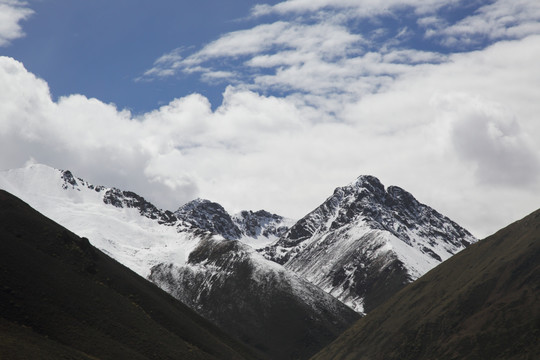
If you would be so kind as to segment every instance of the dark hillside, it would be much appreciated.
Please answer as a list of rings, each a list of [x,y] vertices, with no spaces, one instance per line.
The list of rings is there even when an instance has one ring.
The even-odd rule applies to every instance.
[[[363,318],[312,359],[368,359],[372,360],[383,359],[417,360],[428,359],[540,359],[540,214],[539,210],[470,247],[446,261],[395,295],[391,299]]]
[[[169,295],[91,246],[87,239],[80,238],[38,213],[23,202],[4,191],[0,191],[0,359],[131,359],[251,359],[259,357],[256,353],[235,341]]]
[[[208,239],[202,241],[190,254],[188,264],[182,268],[171,264],[162,264],[154,266],[149,278],[164,289],[230,334],[267,355],[273,360],[292,360],[307,359],[335,339],[360,317],[357,313],[317,287],[276,264],[265,259],[248,246],[238,241],[230,240],[223,241]]]

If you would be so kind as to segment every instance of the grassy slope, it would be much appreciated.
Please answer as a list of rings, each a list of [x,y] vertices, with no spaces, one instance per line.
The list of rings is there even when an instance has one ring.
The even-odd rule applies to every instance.
[[[398,359],[402,360],[443,359],[540,359],[540,214],[539,210],[456,255],[401,291],[357,323],[312,359]]]
[[[172,297],[91,246],[86,239],[78,237],[35,211],[18,199],[0,190],[0,359],[176,359],[251,359],[259,357],[253,351],[236,342]]]

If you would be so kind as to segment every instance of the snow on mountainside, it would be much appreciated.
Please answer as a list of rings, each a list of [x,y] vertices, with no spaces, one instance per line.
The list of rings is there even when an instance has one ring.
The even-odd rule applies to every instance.
[[[231,217],[219,204],[199,199],[185,205],[174,213],[160,210],[135,193],[91,184],[74,176],[71,172],[58,170],[42,165],[32,165],[22,169],[0,172],[0,187],[24,200],[40,212],[79,235],[87,237],[92,244],[120,262],[158,285],[183,301],[194,310],[217,324],[229,333],[254,346],[272,358],[307,358],[327,344],[359,318],[358,314],[319,288],[278,264],[265,259],[251,247],[240,241],[245,241],[264,246],[286,232],[291,221],[264,211],[244,211]]]
[[[101,186],[95,186],[79,178],[74,177],[70,171],[59,170],[43,165],[34,164],[24,168],[5,171],[0,173],[0,187],[20,198],[48,217],[81,236],[87,237],[95,246],[142,276],[146,277],[153,265],[166,261],[183,264],[187,261],[188,255],[202,237],[208,237],[211,235],[198,229],[192,229],[177,220],[172,212],[160,210],[135,193]]]
[[[174,213],[161,210],[134,192],[94,185],[74,176],[70,171],[63,171],[39,164],[33,164],[24,168],[9,170],[0,172],[0,188],[4,189],[25,201],[42,213],[81,236],[89,238],[92,244],[141,275],[146,277],[153,265],[167,261],[184,265],[189,254],[201,238],[205,238],[214,235],[220,235],[227,239],[238,239],[247,243],[261,247],[268,245],[287,229],[282,225],[294,223],[277,215],[267,213],[272,221],[249,222],[251,229],[242,222],[244,218],[236,216],[231,217],[220,205],[206,200],[195,200],[183,206]],[[245,210],[242,214],[259,214]]]
[[[284,265],[336,297],[359,312],[368,312],[406,284],[418,278],[437,265],[477,240],[466,230],[431,208],[418,202],[411,194],[396,186],[385,187],[374,176],[361,176],[351,184],[338,188],[323,204],[299,221],[278,241],[262,250],[265,257]]]
[[[319,207],[297,222],[263,211],[243,211],[231,217],[221,205],[205,200],[197,199],[179,208],[176,212],[162,211],[135,193],[91,184],[74,176],[71,172],[54,169],[44,165],[30,165],[25,168],[0,172],[0,187],[19,197],[47,216],[76,233],[87,238],[97,247],[144,277],[148,276],[152,267],[163,264],[186,265],[189,255],[202,239],[224,238],[228,241],[239,240],[257,249],[268,259],[281,264],[328,292],[359,312],[368,312],[406,284],[416,279],[438,264],[476,240],[472,235],[449,219],[427,206],[419,203],[412,195],[400,188],[393,186],[386,188],[375,177],[363,176],[347,186],[338,189]]]
[[[251,246],[256,249],[258,249],[276,241],[287,232],[290,227],[297,221],[261,210],[254,212],[252,211],[242,211],[232,216],[232,218],[235,223],[242,231],[242,236],[239,240]]]
[[[228,214],[220,204],[203,199],[196,199],[182,206],[174,213],[177,218],[192,226],[220,235],[229,240],[239,240],[257,249],[265,246],[277,240],[280,236],[284,234],[295,221],[261,210],[256,212],[250,211],[243,211],[232,216]]]
[[[188,263],[182,266],[164,263],[153,267],[149,279],[208,319],[217,324],[228,333],[259,349],[269,355],[273,359],[308,358],[316,351],[330,342],[359,318],[356,313],[336,299],[314,285],[276,263],[266,260],[251,247],[236,240],[222,241],[209,239],[201,241],[190,255]]]

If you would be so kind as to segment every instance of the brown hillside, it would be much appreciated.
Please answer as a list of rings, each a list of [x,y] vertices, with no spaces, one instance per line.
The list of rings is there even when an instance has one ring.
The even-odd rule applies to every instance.
[[[454,256],[399,292],[388,301],[360,320],[351,328],[313,358],[317,360],[342,359],[385,359],[416,360],[429,359],[540,359],[540,209],[525,218],[505,228]]]

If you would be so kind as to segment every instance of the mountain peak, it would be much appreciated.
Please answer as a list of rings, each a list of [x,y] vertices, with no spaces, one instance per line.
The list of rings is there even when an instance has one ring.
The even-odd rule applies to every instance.
[[[276,242],[263,250],[265,257],[281,264],[305,277],[359,311],[370,311],[390,294],[398,290],[405,284],[417,278],[441,262],[477,240],[469,232],[428,206],[417,201],[412,194],[396,186],[385,187],[376,177],[364,174],[348,185],[336,189],[326,201],[291,227],[289,231]]]
[[[66,170],[62,171],[60,170],[62,174],[61,177],[64,181],[64,185],[63,186],[65,190],[70,184],[73,188],[78,187],[79,186],[75,178],[71,172],[72,171]]]
[[[250,210],[245,210],[231,216],[220,204],[206,199],[198,198],[183,205],[174,213],[178,219],[182,220],[186,224],[208,231],[214,234],[220,235],[227,240],[240,240],[256,248],[264,246],[271,242],[276,240],[287,231],[292,221],[281,216],[262,210],[254,212]]]
[[[176,213],[183,214],[189,212],[193,212],[200,211],[205,208],[211,208],[224,214],[226,211],[220,204],[203,198],[197,198],[192,200],[181,206],[174,212]]]
[[[419,360],[436,358],[441,359],[525,359],[540,358],[540,344],[538,340],[540,309],[538,302],[540,291],[538,284],[540,244],[540,209],[521,220],[514,223],[472,246],[443,263],[401,291],[354,325],[323,351],[313,358],[318,360],[359,358],[368,359],[412,359]]]
[[[352,182],[349,186],[351,185],[356,187],[358,188],[362,187],[367,188],[373,188],[381,190],[384,190],[384,186],[378,178],[372,175],[360,175],[356,180]]]
[[[174,212],[177,218],[198,228],[209,231],[214,234],[218,234],[229,240],[238,239],[240,238],[242,234],[240,230],[226,210],[220,204],[204,199],[198,198],[185,204]]]
[[[334,191],[334,195],[340,193],[348,194],[355,193],[367,192],[375,195],[380,196],[385,193],[385,187],[377,177],[370,175],[361,175],[352,182],[347,185],[341,187],[337,187]]]

